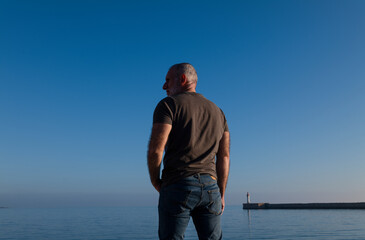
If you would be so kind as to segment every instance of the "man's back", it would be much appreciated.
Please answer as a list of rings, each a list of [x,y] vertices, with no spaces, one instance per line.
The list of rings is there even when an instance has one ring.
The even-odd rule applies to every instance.
[[[200,94],[192,92],[185,92],[163,99],[157,106],[154,115],[154,123],[164,123],[171,124],[172,128],[165,148],[164,165],[162,180],[165,185],[175,182],[180,179],[197,173],[208,174],[216,178],[215,157],[219,146],[219,142],[223,135],[224,131],[228,131],[226,120],[222,111],[213,103]]]

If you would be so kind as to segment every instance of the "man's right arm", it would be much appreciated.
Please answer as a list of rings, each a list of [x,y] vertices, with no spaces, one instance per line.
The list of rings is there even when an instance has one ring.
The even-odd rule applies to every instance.
[[[219,148],[217,153],[216,168],[217,169],[218,185],[220,190],[222,201],[222,212],[224,211],[225,203],[225,199],[224,199],[226,187],[228,179],[230,162],[230,136],[228,131],[225,131],[221,140],[220,139]]]
[[[169,124],[155,123],[153,126],[149,144],[148,151],[148,164],[150,179],[152,184],[156,189],[159,192],[161,188],[160,169],[161,164],[165,146],[170,132],[172,127],[173,126]]]

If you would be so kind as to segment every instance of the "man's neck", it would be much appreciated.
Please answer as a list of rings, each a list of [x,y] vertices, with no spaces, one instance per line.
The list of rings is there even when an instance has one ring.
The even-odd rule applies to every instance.
[[[196,92],[196,89],[194,88],[189,88],[184,91],[182,92]]]

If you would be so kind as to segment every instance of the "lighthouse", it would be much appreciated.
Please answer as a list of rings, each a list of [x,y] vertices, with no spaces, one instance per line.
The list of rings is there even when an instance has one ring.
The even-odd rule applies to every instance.
[[[250,195],[248,191],[247,194],[247,204],[250,204]]]

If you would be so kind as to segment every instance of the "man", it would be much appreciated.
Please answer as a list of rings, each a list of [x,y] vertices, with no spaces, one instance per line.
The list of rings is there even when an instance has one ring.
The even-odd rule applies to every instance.
[[[185,231],[191,216],[200,239],[222,239],[222,232],[220,224],[220,215],[224,212],[225,203],[224,199],[229,170],[229,133],[227,124],[224,114],[215,104],[196,92],[197,75],[193,66],[187,63],[174,64],[168,71],[163,87],[168,96],[159,102],[155,110],[153,118],[153,125],[148,152],[148,165],[151,183],[160,194],[159,203],[159,239],[183,239]],[[164,166],[162,173],[162,179],[160,179],[160,169],[162,158]]]

